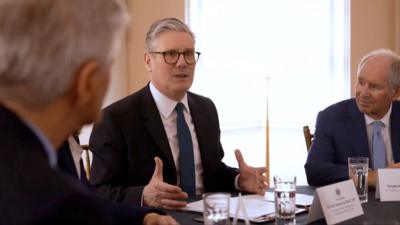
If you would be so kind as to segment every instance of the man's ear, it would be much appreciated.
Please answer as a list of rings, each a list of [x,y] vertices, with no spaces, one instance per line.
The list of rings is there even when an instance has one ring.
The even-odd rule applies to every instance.
[[[145,52],[144,55],[144,59],[146,71],[150,72],[152,71],[151,64],[151,55],[147,52]]]
[[[74,77],[74,81],[70,90],[71,92],[71,104],[80,106],[85,105],[92,100],[93,93],[96,86],[94,81],[98,75],[99,71],[99,66],[97,62],[93,60],[87,62],[82,64],[76,72]]]

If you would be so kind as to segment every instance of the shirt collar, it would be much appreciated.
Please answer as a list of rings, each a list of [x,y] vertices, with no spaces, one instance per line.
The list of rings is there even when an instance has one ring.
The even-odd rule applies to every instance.
[[[48,157],[49,163],[52,168],[56,168],[57,166],[57,155],[49,140],[34,124],[29,121],[22,118],[22,119],[25,123],[32,131],[37,137],[43,146]]]
[[[377,121],[382,121],[380,122],[384,123],[385,127],[389,127],[390,113],[391,115],[392,108],[392,104],[391,104],[389,109],[385,115],[379,120]],[[368,116],[369,115],[364,114],[365,119],[367,126],[371,124],[375,121],[376,121],[376,120]]]
[[[150,91],[154,99],[158,109],[164,118],[168,118],[175,109],[176,106],[178,102],[169,98],[156,89],[158,88],[156,88],[150,81]],[[190,112],[190,108],[189,110],[188,104],[187,93],[185,93],[185,94],[181,101],[180,101],[184,106],[184,107],[189,114]]]

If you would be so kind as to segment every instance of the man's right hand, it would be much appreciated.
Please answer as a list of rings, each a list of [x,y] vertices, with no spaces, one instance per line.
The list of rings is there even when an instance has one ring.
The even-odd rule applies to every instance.
[[[371,170],[369,171],[368,172],[368,177],[367,182],[369,187],[374,187],[376,186],[377,172],[372,170]]]
[[[187,205],[186,200],[188,196],[187,193],[183,192],[181,188],[177,186],[168,184],[163,181],[163,162],[159,157],[155,157],[155,169],[152,178],[149,183],[149,184],[144,187],[143,194],[143,203],[145,206],[149,206],[168,209],[179,209]]]
[[[368,186],[373,187],[377,186],[376,185],[377,177],[377,171],[369,171],[368,174]],[[388,165],[387,168],[400,168],[400,163],[392,163]]]

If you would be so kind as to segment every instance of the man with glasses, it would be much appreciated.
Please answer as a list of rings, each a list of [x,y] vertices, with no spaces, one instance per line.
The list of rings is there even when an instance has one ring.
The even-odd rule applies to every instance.
[[[195,49],[194,35],[186,25],[173,17],[154,22],[146,35],[146,51],[144,55],[145,66],[150,79],[150,83],[137,92],[111,105],[104,110],[104,121],[94,126],[90,141],[90,147],[94,153],[91,180],[102,196],[120,202],[127,202],[170,209],[184,208],[188,196],[214,191],[227,191],[242,190],[247,192],[263,194],[267,187],[266,178],[262,175],[266,168],[255,168],[246,165],[239,150],[235,152],[239,165],[239,169],[228,167],[221,161],[224,155],[220,140],[220,130],[216,107],[210,99],[188,91],[193,81],[195,66],[200,54]]]

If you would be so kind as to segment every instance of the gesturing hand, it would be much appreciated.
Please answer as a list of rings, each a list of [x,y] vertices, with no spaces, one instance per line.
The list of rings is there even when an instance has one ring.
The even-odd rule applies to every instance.
[[[245,162],[241,153],[239,149],[235,150],[235,155],[238,163],[239,169],[239,177],[238,184],[241,189],[247,192],[261,194],[259,195],[264,195],[266,189],[268,188],[267,179],[267,178],[262,174],[266,172],[266,168],[264,167],[255,168],[255,167],[248,166]]]
[[[154,213],[150,213],[145,216],[143,220],[143,225],[178,225],[177,221],[173,218],[171,216],[165,215],[161,215]]]
[[[188,196],[187,193],[183,192],[180,187],[173,185],[168,184],[163,181],[163,162],[159,157],[155,157],[155,169],[152,177],[148,185],[146,185],[143,191],[143,202],[145,206],[149,206],[170,209],[178,209],[183,207],[187,205],[186,200]]]

